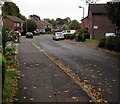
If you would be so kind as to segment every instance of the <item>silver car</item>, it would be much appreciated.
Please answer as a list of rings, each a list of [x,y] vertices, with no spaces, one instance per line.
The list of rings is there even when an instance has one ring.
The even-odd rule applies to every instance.
[[[64,34],[61,32],[57,32],[53,34],[53,40],[57,40],[64,39]]]

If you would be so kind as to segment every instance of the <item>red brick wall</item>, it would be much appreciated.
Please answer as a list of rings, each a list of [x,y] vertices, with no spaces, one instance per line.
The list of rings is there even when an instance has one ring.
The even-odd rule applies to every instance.
[[[6,18],[7,19],[3,19],[3,21],[6,27],[9,28],[13,29],[14,30],[22,30],[22,24],[20,22],[20,26],[15,26],[15,23]]]
[[[107,16],[103,15],[92,15],[92,14],[89,10],[88,21],[88,26],[89,24],[88,28],[89,26],[88,30],[90,34],[90,38],[93,39],[100,39],[104,37],[104,34],[108,32],[108,33],[112,33],[115,32],[116,26],[117,25],[112,24],[112,23]],[[98,28],[99,29],[94,29],[94,26],[97,26]]]
[[[93,31],[94,37],[92,38],[96,39],[100,39],[105,36],[103,35],[106,33],[111,33],[115,32],[116,26],[117,25],[112,24],[112,23],[107,16],[101,15],[94,15],[93,18],[93,26],[98,26],[98,29],[93,29]]]
[[[88,18],[86,18],[82,20],[82,25],[81,23],[82,29],[84,28],[87,28],[88,30]]]
[[[9,28],[14,29],[15,27],[13,22],[6,18],[7,19],[3,19],[3,21],[6,27]]]

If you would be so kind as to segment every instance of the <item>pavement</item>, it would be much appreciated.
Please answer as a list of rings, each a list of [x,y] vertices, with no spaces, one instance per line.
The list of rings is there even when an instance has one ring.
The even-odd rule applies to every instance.
[[[70,77],[55,64],[46,56],[36,48],[33,46],[29,40],[30,39],[25,39],[25,37],[22,37],[21,40],[19,48],[19,55],[18,60],[19,58],[20,65],[19,69],[21,73],[20,78],[20,88],[19,93],[16,99],[16,102],[91,102],[91,98],[77,85],[74,82]]]

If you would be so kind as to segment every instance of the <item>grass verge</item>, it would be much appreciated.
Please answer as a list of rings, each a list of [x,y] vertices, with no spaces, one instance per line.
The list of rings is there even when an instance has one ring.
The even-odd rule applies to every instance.
[[[13,102],[13,97],[15,97],[17,93],[18,87],[18,83],[19,71],[15,70],[8,70],[10,71],[6,71],[5,74],[5,80],[3,90],[3,102]]]
[[[99,40],[87,39],[86,38],[86,42],[98,43],[99,41]]]

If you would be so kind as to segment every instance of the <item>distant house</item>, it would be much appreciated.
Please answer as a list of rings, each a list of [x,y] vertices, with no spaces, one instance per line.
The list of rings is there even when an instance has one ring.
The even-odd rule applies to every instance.
[[[82,22],[81,25],[82,29],[87,29],[88,31],[88,16],[84,18],[80,21]]]
[[[53,25],[53,30],[56,31],[57,31],[61,32],[62,30],[63,25],[55,25],[54,27]]]
[[[38,21],[35,21],[37,25],[37,31],[41,31],[42,29],[42,31],[49,27],[50,28],[52,29],[52,24],[50,24],[50,23],[46,21],[40,21],[42,20]]]
[[[19,18],[15,16],[6,16],[7,17],[3,18],[3,21],[6,27],[11,29],[15,31],[22,31],[23,20],[22,20]]]
[[[106,33],[111,33],[115,32],[116,28],[116,26],[117,25],[113,24],[112,23],[109,19],[105,14],[106,12],[105,8],[106,4],[91,4],[89,5],[88,14],[88,30],[90,34],[90,38],[93,39],[100,39],[105,36],[103,35]]]

